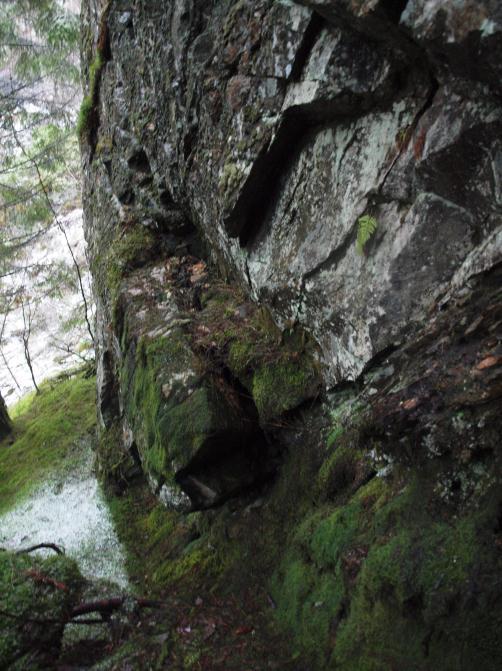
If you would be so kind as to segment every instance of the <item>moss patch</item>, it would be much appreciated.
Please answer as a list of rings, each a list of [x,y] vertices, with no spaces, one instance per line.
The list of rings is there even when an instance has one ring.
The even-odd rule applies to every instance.
[[[207,573],[209,559],[212,553],[206,546],[194,544],[198,534],[195,526],[195,522],[163,507],[151,493],[145,483],[135,482],[123,496],[109,496],[108,501],[117,532],[126,549],[126,563],[131,582],[137,586],[139,591],[145,591],[155,594],[163,594],[167,588],[191,590],[190,581],[195,574]]]
[[[13,433],[0,443],[0,512],[4,512],[29,494],[33,488],[51,473],[68,465],[76,454],[74,448],[76,441],[95,426],[95,379],[79,374],[64,381],[48,381],[41,385],[41,395],[31,395],[23,399],[12,409]]]
[[[100,86],[103,69],[110,56],[109,52],[108,37],[108,17],[110,9],[110,1],[105,6],[101,14],[98,39],[95,56],[89,66],[89,80],[88,93],[82,101],[77,120],[77,133],[81,140],[90,141],[92,136],[96,131],[99,123],[98,107]]]
[[[103,261],[104,266],[106,269],[106,280],[107,286],[113,297],[117,296],[118,291],[121,280],[127,273],[144,264],[150,258],[155,247],[158,243],[158,241],[150,230],[140,225],[121,230],[118,234],[114,241],[110,244],[108,253]]]
[[[480,512],[477,507],[447,521],[438,516],[432,483],[425,474],[410,481],[410,474],[403,473],[387,481],[376,477],[339,505],[325,505],[304,519],[298,527],[273,583],[274,594],[277,599],[279,620],[293,634],[297,648],[319,668],[333,668],[354,671],[386,671],[391,668],[446,670],[484,668],[495,671],[500,662],[502,651],[497,635],[502,621],[502,589],[496,577],[502,567],[502,557],[498,548],[497,515],[502,502],[502,496],[495,486],[487,493]],[[402,488],[403,479],[410,483]]]
[[[246,301],[241,293],[228,287],[216,286],[203,297],[204,309],[198,316],[193,335],[194,344],[203,354],[210,365],[227,368],[250,393],[256,406],[261,423],[265,424],[297,407],[306,400],[317,395],[320,388],[320,378],[315,356],[315,345],[301,329],[293,329],[283,332],[276,326],[266,308],[260,308]]]
[[[64,626],[72,607],[77,603],[83,580],[74,561],[61,556],[43,559],[0,551],[0,590],[1,598],[0,621],[0,657],[4,668],[19,669],[28,669],[48,668],[47,663],[52,663],[57,657]]]

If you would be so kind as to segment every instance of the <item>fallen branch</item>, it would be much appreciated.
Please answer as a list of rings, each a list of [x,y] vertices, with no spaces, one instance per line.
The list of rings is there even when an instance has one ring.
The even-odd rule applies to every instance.
[[[121,608],[126,600],[130,598],[125,596],[123,597],[113,597],[80,604],[73,609],[70,616],[72,619],[82,615],[96,612],[108,614]],[[156,608],[161,606],[162,602],[143,598],[134,599],[135,605],[140,608]]]
[[[41,584],[45,584],[50,585],[56,589],[62,591],[69,592],[70,591],[67,585],[48,576],[44,574],[37,569],[33,568],[25,571],[24,570],[24,574],[35,582]]]
[[[60,547],[53,543],[40,543],[26,548],[24,548],[16,551],[16,554],[23,554],[30,553],[36,550],[41,549],[51,549],[59,555],[64,555],[65,553],[64,549]]]

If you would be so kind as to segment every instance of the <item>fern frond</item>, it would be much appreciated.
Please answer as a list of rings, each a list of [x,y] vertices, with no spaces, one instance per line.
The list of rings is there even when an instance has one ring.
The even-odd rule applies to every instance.
[[[356,250],[359,255],[363,255],[365,245],[376,231],[378,224],[377,220],[373,217],[369,215],[363,215],[358,220],[358,227],[356,245]]]

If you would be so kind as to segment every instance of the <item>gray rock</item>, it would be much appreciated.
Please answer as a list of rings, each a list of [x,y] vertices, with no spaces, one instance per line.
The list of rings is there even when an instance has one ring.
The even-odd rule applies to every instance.
[[[177,300],[160,278],[167,260],[188,255],[213,261],[222,277],[240,285],[252,299],[267,307],[282,330],[301,325],[317,344],[326,388],[357,379],[377,359],[407,341],[410,333],[427,322],[429,313],[479,267],[485,269],[501,260],[502,198],[500,76],[500,9],[495,0],[434,3],[332,0],[225,2],[205,3],[186,0],[168,4],[137,0],[130,29],[124,13],[111,13],[107,21],[111,55],[102,72],[95,143],[83,148],[85,217],[98,309],[98,370],[100,411],[103,425],[127,417],[146,470],[182,488],[202,505],[235,486],[188,466],[205,454],[199,447],[181,456],[173,450],[163,467],[152,466],[150,441],[130,409],[132,384],[141,339],[184,337],[187,277],[176,279]],[[208,389],[198,378],[191,344],[186,342],[189,361],[179,360],[157,387],[163,403],[181,405],[194,390]],[[93,0],[83,2],[83,28],[97,40],[99,17]],[[373,216],[377,228],[359,255],[356,242],[362,216]],[[239,429],[240,418],[224,411],[210,430],[220,436]]]

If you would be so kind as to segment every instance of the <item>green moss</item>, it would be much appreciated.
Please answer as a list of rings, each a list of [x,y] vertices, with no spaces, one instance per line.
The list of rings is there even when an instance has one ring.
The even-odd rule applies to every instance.
[[[159,338],[152,341],[144,340],[139,344],[134,361],[127,362],[128,367],[123,373],[124,380],[130,392],[126,401],[129,415],[134,423],[136,437],[148,471],[160,477],[172,478],[170,462],[173,458],[198,447],[210,423],[208,416],[207,399],[203,389],[199,389],[187,399],[180,399],[177,394],[182,388],[182,383],[171,385],[171,374],[178,371],[184,365],[189,371],[191,362],[191,353],[187,348],[182,334],[173,332],[170,338]],[[162,389],[164,384],[170,385],[168,391]]]
[[[95,378],[86,379],[81,374],[64,381],[50,381],[41,385],[41,394],[25,397],[12,409],[13,427],[13,434],[0,443],[0,512],[7,510],[28,495],[33,488],[49,474],[67,467],[76,453],[74,447],[78,439],[90,431],[95,426]]]
[[[261,422],[265,424],[274,418],[291,410],[318,393],[320,385],[320,377],[315,357],[315,347],[303,330],[296,328],[281,332],[265,307],[259,308],[249,303],[241,293],[228,287],[216,287],[201,298],[204,308],[198,319],[207,336],[197,337],[194,343],[199,350],[209,350],[211,359],[226,367],[251,394],[256,405]]]
[[[320,522],[308,542],[309,550],[317,565],[328,566],[336,566],[343,552],[348,549],[356,537],[363,532],[362,506],[358,503],[352,503],[339,508]]]
[[[256,353],[256,345],[249,341],[237,339],[237,333],[230,332],[226,334],[235,339],[230,343],[228,357],[228,363],[230,368],[237,377],[243,378],[247,376],[248,369],[252,363]]]
[[[123,446],[123,432],[121,423],[118,420],[105,430],[101,430],[97,442],[95,453],[95,467],[98,478],[105,489],[111,488],[113,490],[119,492],[128,486],[130,480],[137,475],[138,469],[131,455]]]
[[[261,419],[266,421],[278,416],[294,408],[309,396],[308,390],[316,380],[312,368],[302,367],[302,361],[282,361],[277,363],[261,367],[254,373],[252,385],[252,394]]]
[[[81,138],[85,138],[91,130],[96,106],[98,102],[100,80],[105,61],[103,54],[98,50],[94,59],[89,68],[89,91],[82,101],[77,120],[77,133]]]
[[[79,109],[79,113],[78,113],[76,130],[79,137],[84,138],[89,131],[91,126],[91,122],[93,109],[93,101],[90,95],[86,95],[83,99]]]
[[[102,259],[102,264],[106,271],[106,284],[114,300],[117,296],[121,281],[127,273],[145,263],[155,252],[158,242],[152,232],[143,226],[138,225],[121,231],[109,246],[108,251]]]
[[[502,587],[495,577],[502,566],[502,559],[493,538],[502,497],[495,486],[486,493],[483,501],[453,518],[435,499],[434,478],[437,474],[432,465],[419,474],[396,469],[391,479],[373,478],[365,484],[347,486],[347,469],[351,474],[365,456],[356,438],[349,439],[350,431],[338,441],[338,445],[322,467],[319,476],[322,504],[314,501],[288,540],[283,558],[272,583],[278,619],[293,638],[295,647],[315,669],[331,668],[343,671],[386,671],[390,668],[442,671],[485,669],[495,670],[500,662],[502,650],[496,633],[502,621]],[[333,502],[322,497],[322,490],[331,477],[338,495]]]
[[[197,535],[193,522],[180,514],[163,507],[149,491],[145,484],[136,482],[121,497],[108,495],[108,501],[118,535],[126,550],[126,563],[128,574],[140,592],[146,591],[156,594],[162,593],[171,586],[181,588],[183,583],[186,588],[194,589],[190,582],[195,574],[205,574],[214,570],[213,554],[205,541],[200,542],[194,539]]]
[[[64,624],[68,617],[72,607],[77,603],[83,580],[74,561],[62,556],[53,557],[44,560],[26,555],[18,555],[3,551],[0,555],[0,590],[1,598],[0,621],[0,657],[4,668],[28,669],[48,668],[44,663],[54,661],[61,640]]]
[[[183,552],[178,556],[170,561],[165,561],[156,571],[154,575],[155,582],[164,586],[177,583],[183,580],[189,581],[192,575],[205,572],[210,561],[210,553],[204,543],[204,541],[200,542],[196,541],[189,544]]]
[[[238,165],[232,162],[227,162],[224,166],[219,181],[218,186],[221,193],[228,198],[231,193],[239,186],[243,176],[242,170],[238,166]]]
[[[334,658],[336,669],[387,669],[390,663],[399,668],[443,670],[486,668],[495,669],[499,663],[502,650],[496,634],[502,621],[502,606],[493,606],[489,619],[485,617],[485,599],[500,599],[502,591],[493,581],[502,564],[489,538],[493,538],[490,514],[473,512],[448,523],[436,520],[424,506],[428,489],[427,482],[417,482],[382,507],[376,517],[378,533],[374,538],[353,593],[349,615],[338,631]],[[476,596],[471,592],[474,582]]]
[[[296,653],[302,653],[314,667],[322,668],[327,655],[330,640],[334,632],[334,626],[342,610],[346,591],[343,576],[340,570],[320,574],[313,564],[305,562],[300,556],[290,553],[283,561],[283,573],[280,580],[275,579],[272,585],[272,592],[277,603],[277,619],[286,630],[295,632],[294,649]]]
[[[134,431],[137,444],[147,471],[160,480],[174,484],[174,463],[178,470],[190,462],[203,445],[209,446],[214,436],[227,432],[235,434],[245,429],[240,407],[223,381],[204,372],[201,362],[190,349],[188,338],[180,328],[170,330],[169,337],[143,338],[139,343],[135,353],[126,357],[121,375],[122,388],[128,391],[125,400],[127,415]]]

